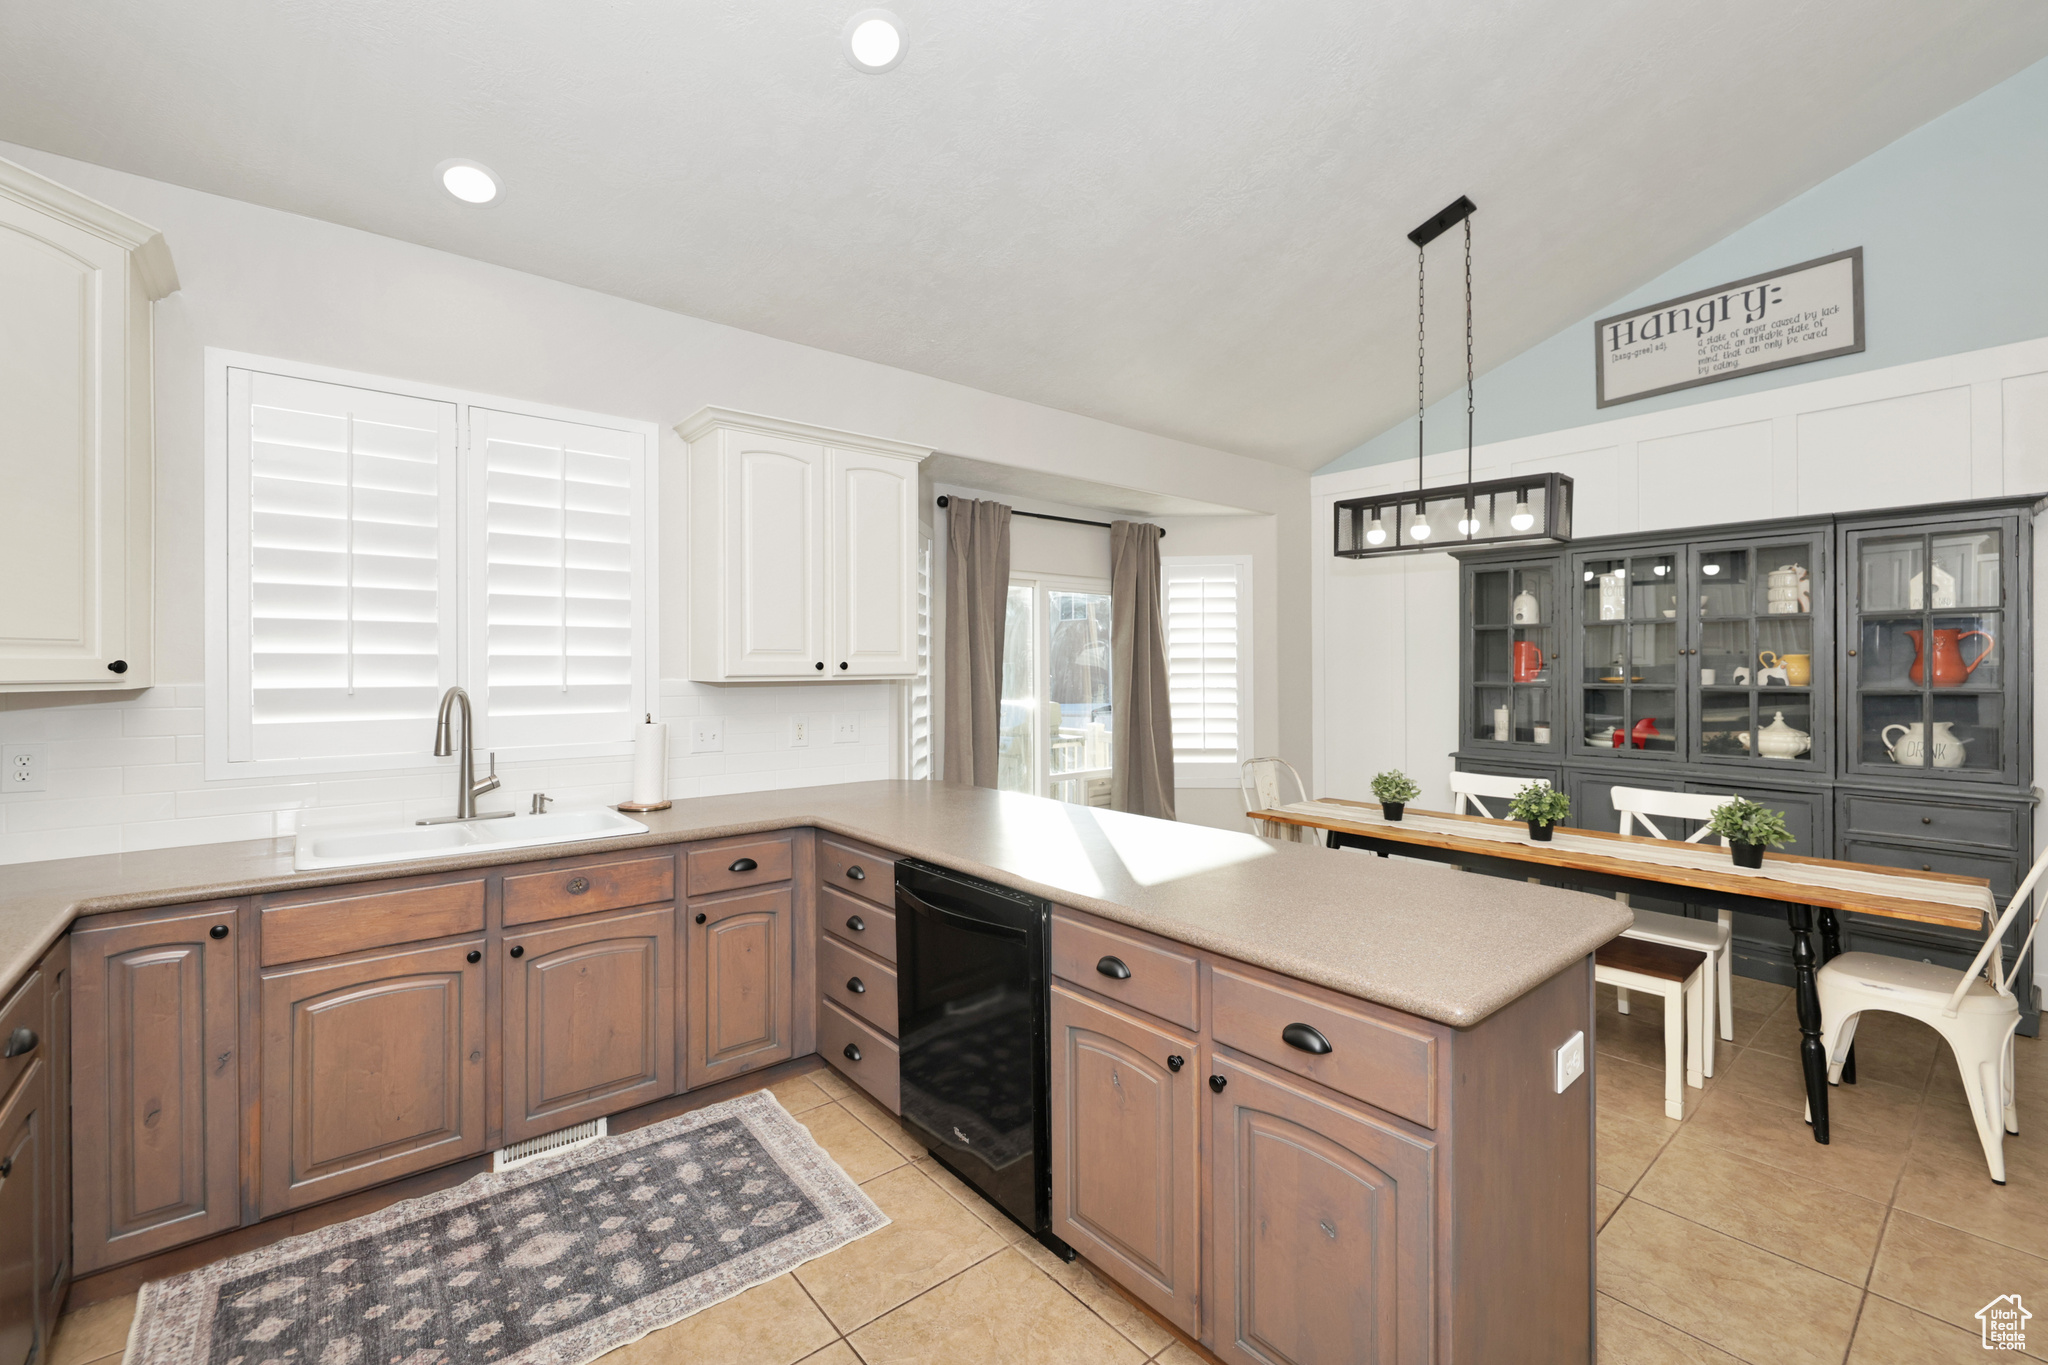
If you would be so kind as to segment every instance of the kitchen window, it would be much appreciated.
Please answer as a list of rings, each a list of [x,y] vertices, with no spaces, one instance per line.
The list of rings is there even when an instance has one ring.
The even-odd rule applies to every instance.
[[[1176,787],[1238,786],[1241,763],[1249,756],[1250,700],[1249,652],[1250,557],[1235,556],[1210,558],[1162,557],[1163,609]]]
[[[652,567],[648,529],[655,433],[652,425],[521,405],[439,389],[209,351],[207,778],[431,767],[432,722],[443,690],[461,684],[473,698],[476,747],[507,759],[576,758],[629,754],[635,723],[653,708]]]
[[[1006,612],[998,787],[1088,805],[1109,805],[1113,737],[1110,585],[1100,580],[1040,576],[1011,578]]]

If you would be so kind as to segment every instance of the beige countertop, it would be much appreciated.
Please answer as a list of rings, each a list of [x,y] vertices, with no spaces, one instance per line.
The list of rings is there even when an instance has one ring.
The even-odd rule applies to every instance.
[[[679,800],[667,811],[635,815],[650,832],[630,837],[320,872],[293,872],[291,839],[249,841],[0,866],[0,983],[18,979],[79,915],[811,825],[983,878],[1179,941],[1456,1027],[1473,1025],[1629,926],[1631,913],[1613,900],[1410,861],[1268,841],[1254,836],[976,788],[892,780]]]

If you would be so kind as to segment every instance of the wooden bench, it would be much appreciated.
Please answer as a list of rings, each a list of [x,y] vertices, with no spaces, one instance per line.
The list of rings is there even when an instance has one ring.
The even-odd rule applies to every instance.
[[[1709,957],[1703,952],[1621,935],[1598,948],[1594,954],[1595,980],[1628,991],[1639,991],[1663,997],[1666,1065],[1666,1113],[1673,1120],[1683,1119],[1683,1085],[1702,1088],[1704,1047],[1711,1045],[1704,1032],[1704,991],[1712,987],[1703,973]]]

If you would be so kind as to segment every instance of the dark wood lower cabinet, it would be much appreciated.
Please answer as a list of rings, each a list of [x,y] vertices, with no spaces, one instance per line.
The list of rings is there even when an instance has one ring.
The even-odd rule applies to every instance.
[[[1052,1166],[1055,1174],[1051,1212],[1053,1232],[1190,1335],[1200,1334],[1200,1136],[1203,1090],[1196,1044],[1055,985],[1051,1005]]]
[[[259,1214],[266,1217],[481,1152],[486,1146],[484,941],[481,937],[427,948],[360,956],[319,965],[265,970],[260,980],[261,1073]]]
[[[504,984],[503,1053],[505,1140],[515,1142],[664,1097],[675,1090],[675,907],[666,905],[656,909],[507,932]],[[512,946],[522,950],[518,959],[508,956]]]
[[[689,902],[688,1035],[687,1083],[692,1088],[792,1057],[793,896],[789,886]]]
[[[55,1255],[50,1243],[51,1163],[51,1107],[48,1100],[48,1068],[39,1060],[32,1063],[0,1110],[0,1365],[23,1365],[47,1342],[54,1326],[44,1296],[44,1281]]]

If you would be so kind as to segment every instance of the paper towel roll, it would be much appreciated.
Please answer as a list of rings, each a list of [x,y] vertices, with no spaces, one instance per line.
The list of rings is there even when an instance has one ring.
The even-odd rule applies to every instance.
[[[653,807],[667,804],[667,732],[664,724],[649,720],[636,729],[631,804],[643,807]]]

